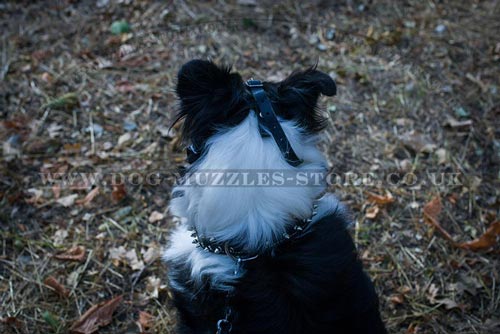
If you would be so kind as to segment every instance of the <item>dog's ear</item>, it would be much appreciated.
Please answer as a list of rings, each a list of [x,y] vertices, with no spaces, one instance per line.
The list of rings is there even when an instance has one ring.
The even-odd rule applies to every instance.
[[[286,118],[296,120],[303,127],[311,132],[320,132],[326,125],[326,119],[319,109],[316,107],[320,94],[328,96],[332,96],[336,94],[336,85],[333,79],[327,74],[318,70],[314,66],[304,71],[299,71],[293,72],[288,78],[277,84],[277,92],[280,114]]]
[[[281,82],[278,88],[278,92],[281,97],[286,97],[295,94],[300,96],[304,102],[305,102],[310,106],[315,106],[320,94],[328,96],[334,96],[336,93],[336,85],[333,79],[327,74],[318,70],[314,66],[304,71],[297,71],[293,73],[287,78]]]
[[[212,135],[217,127],[233,121],[236,115],[241,108],[244,91],[244,84],[239,74],[235,73],[231,73],[231,68],[222,66],[220,67],[210,61],[202,60],[192,60],[182,66],[178,74],[178,79],[176,90],[178,96],[180,100],[180,111],[177,120],[184,119],[183,134],[183,138],[202,146],[206,139]]]
[[[182,66],[178,74],[178,80],[176,90],[177,94],[181,101],[182,108],[194,108],[194,110],[182,110],[185,112],[196,112],[210,104],[216,104],[225,99],[232,99],[232,95],[238,91],[242,82],[241,78],[238,74],[230,73],[231,67],[219,67],[210,61],[202,60],[192,60]]]

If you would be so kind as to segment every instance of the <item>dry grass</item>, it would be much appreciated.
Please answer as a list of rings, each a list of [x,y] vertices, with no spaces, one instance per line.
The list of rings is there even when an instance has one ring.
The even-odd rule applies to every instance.
[[[331,189],[352,208],[356,222],[354,234],[367,268],[375,280],[381,298],[383,314],[391,333],[500,333],[499,244],[490,252],[476,253],[455,248],[423,221],[422,207],[438,194],[443,201],[440,223],[458,242],[477,238],[499,216],[500,104],[498,68],[500,56],[500,6],[494,1],[463,3],[452,1],[377,2],[363,7],[352,1],[342,4],[292,2],[255,6],[233,3],[176,1],[171,3],[110,0],[104,8],[87,1],[0,3],[1,40],[0,65],[0,108],[2,123],[3,160],[0,166],[0,333],[63,333],[91,306],[118,295],[125,296],[110,325],[101,329],[99,333],[140,333],[137,323],[139,311],[146,311],[156,319],[150,333],[171,333],[176,314],[169,306],[164,265],[154,255],[164,244],[172,223],[166,212],[171,181],[154,187],[143,180],[128,185],[125,190],[110,186],[110,173],[171,171],[181,163],[183,154],[176,135],[165,134],[164,128],[170,125],[176,110],[174,91],[176,70],[187,60],[199,57],[232,64],[245,77],[280,79],[294,69],[315,64],[336,77],[340,94],[326,105],[332,117],[323,146],[337,174],[373,172],[383,181],[362,187],[353,182],[337,183]],[[79,204],[91,190],[87,183],[57,188],[45,185],[39,173],[75,171],[108,175],[97,196]],[[390,190],[396,201],[379,207],[375,219],[365,191],[381,194]],[[52,256],[75,245],[86,247],[83,262],[58,260]],[[395,186],[384,180],[390,173],[414,172],[419,183]],[[432,184],[429,177],[438,172],[460,173],[461,184]],[[70,291],[69,297],[60,297],[43,282],[52,275]],[[124,19],[131,24],[131,33],[119,36],[111,35],[110,23]],[[134,258],[113,256],[119,247],[135,252],[145,265],[132,268]],[[164,214],[164,218],[150,223],[153,211]],[[327,40],[328,28],[336,27],[335,39]],[[412,130],[425,135],[424,141],[410,134]]]

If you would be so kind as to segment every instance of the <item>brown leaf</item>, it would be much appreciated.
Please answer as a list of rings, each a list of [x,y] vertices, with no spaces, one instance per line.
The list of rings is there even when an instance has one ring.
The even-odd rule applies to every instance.
[[[100,190],[99,187],[96,187],[89,192],[84,199],[78,200],[77,199],[76,204],[80,204],[86,206],[88,206],[92,201],[99,193]]]
[[[121,184],[113,185],[112,196],[112,200],[115,202],[119,202],[127,195],[125,186],[122,182]]]
[[[378,215],[379,211],[380,210],[378,206],[375,205],[375,206],[367,208],[366,212],[365,213],[365,217],[369,219],[374,219]]]
[[[82,262],[85,260],[86,256],[86,248],[83,246],[75,246],[62,253],[54,255],[54,258],[62,260],[78,261]]]
[[[69,296],[70,292],[60,283],[59,283],[57,279],[52,276],[50,276],[45,279],[44,284],[50,287],[55,290],[56,293],[60,296],[66,298]]]
[[[18,319],[15,317],[9,317],[5,318],[0,318],[0,323],[8,325],[12,327],[18,328],[22,328],[23,323]]]
[[[493,247],[497,244],[500,239],[500,221],[495,221],[497,222],[492,223],[483,235],[471,241],[462,243],[457,246],[461,248],[466,249],[473,251],[476,251],[488,249]]]
[[[397,294],[390,296],[389,299],[393,304],[403,304],[404,302],[404,296],[401,294]]]
[[[391,203],[395,201],[395,200],[391,193],[387,192],[387,194],[385,195],[381,195],[367,191],[366,193],[368,201],[379,205],[383,205]]]
[[[144,332],[153,326],[154,317],[150,314],[146,312],[142,311],[139,311],[139,318],[137,323],[142,334],[142,332]]]
[[[79,320],[74,323],[71,328],[71,332],[75,333],[84,334],[90,334],[95,332],[101,327],[108,325],[112,320],[112,314],[122,301],[123,296],[119,296],[110,300],[93,306],[82,315]]]
[[[442,205],[440,197],[438,195],[425,205],[423,209],[424,221],[428,224],[434,227],[441,232],[446,239],[454,243],[454,241],[450,234],[440,225],[438,218],[439,215],[442,210]]]

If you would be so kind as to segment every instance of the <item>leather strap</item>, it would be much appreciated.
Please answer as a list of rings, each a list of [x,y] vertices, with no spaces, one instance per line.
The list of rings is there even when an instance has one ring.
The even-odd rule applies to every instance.
[[[290,165],[295,167],[299,165],[303,162],[295,153],[282,128],[278,120],[270,102],[263,88],[262,82],[258,80],[249,80],[245,83],[249,88],[257,104],[259,111],[258,115],[259,117],[259,124],[265,127],[271,134],[285,159]]]

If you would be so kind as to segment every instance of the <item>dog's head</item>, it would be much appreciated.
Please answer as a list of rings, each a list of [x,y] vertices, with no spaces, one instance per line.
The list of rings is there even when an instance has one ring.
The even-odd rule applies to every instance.
[[[209,138],[222,128],[226,129],[240,124],[248,115],[251,110],[256,110],[256,104],[251,93],[238,73],[232,73],[230,67],[220,67],[209,61],[199,60],[193,60],[183,65],[179,72],[176,91],[180,100],[180,108],[179,119],[184,119],[183,132],[183,138],[199,149],[203,149]],[[315,134],[324,128],[325,120],[316,106],[320,94],[331,96],[336,95],[336,84],[330,76],[313,67],[302,71],[295,71],[287,78],[280,82],[263,82],[264,89],[278,118],[282,120],[293,121],[305,134]]]

